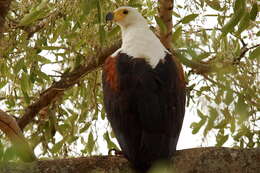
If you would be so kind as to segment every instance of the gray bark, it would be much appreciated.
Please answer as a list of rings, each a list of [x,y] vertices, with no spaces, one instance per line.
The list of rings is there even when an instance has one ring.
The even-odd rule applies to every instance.
[[[172,160],[173,171],[170,172],[179,173],[260,173],[260,148],[256,149],[242,149],[220,148],[197,148],[177,151],[175,156]],[[131,168],[131,166],[125,158],[118,156],[90,156],[92,157],[70,158],[64,159],[42,160],[35,161],[31,163],[25,163],[3,162],[0,163],[0,172],[3,173],[132,173],[136,172]]]

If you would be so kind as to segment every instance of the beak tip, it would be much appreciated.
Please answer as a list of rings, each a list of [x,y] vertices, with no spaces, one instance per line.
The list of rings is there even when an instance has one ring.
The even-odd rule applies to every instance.
[[[106,21],[112,21],[114,16],[115,15],[111,12],[109,12],[106,16]]]

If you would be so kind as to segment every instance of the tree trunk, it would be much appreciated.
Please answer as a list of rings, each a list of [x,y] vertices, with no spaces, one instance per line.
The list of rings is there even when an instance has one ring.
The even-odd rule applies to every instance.
[[[260,149],[242,149],[220,148],[213,148],[197,148],[178,151],[177,152],[175,157],[172,161],[175,171],[171,172],[184,173],[260,173]],[[45,160],[41,160],[30,163],[24,163],[4,162],[0,163],[0,172],[3,173],[133,173],[135,172],[131,167],[129,163],[125,158],[117,156],[91,156],[93,157],[71,158],[65,159]]]

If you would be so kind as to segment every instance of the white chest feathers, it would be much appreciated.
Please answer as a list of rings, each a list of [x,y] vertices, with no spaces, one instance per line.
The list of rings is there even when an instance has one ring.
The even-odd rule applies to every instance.
[[[164,47],[160,41],[155,35],[148,27],[149,26],[145,27],[141,26],[143,27],[137,27],[121,28],[122,30],[122,47],[115,52],[112,56],[116,56],[119,52],[124,53],[135,58],[143,58],[154,68],[156,67],[160,60],[164,59],[167,52],[169,53],[167,49]]]

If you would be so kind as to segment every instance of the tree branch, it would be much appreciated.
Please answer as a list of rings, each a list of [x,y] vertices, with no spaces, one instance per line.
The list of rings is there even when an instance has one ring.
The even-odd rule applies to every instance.
[[[235,65],[239,64],[241,59],[243,58],[247,51],[248,52],[250,50],[260,46],[260,44],[259,44],[249,47],[248,48],[244,42],[242,42],[243,44],[242,50],[239,56],[233,60],[233,65]]]
[[[65,75],[57,82],[56,82],[50,87],[41,93],[39,98],[38,100],[27,107],[24,114],[21,119],[18,120],[19,128],[24,129],[27,124],[31,122],[38,112],[45,107],[49,105],[54,101],[57,96],[63,95],[63,92],[71,87],[77,83],[82,77],[91,72],[102,65],[107,57],[110,55],[120,47],[121,43],[122,42],[118,42],[116,43],[110,47],[105,49],[100,53],[96,56],[90,58],[86,58],[86,59],[90,59],[90,62],[85,65],[81,66],[80,66],[70,73]]]
[[[6,135],[10,140],[18,152],[17,153],[23,161],[30,162],[35,160],[36,158],[33,152],[29,146],[29,145],[23,135],[23,134],[16,121],[13,117],[4,112],[5,111],[0,110],[0,128]]]
[[[63,15],[59,12],[54,12],[52,13],[38,22],[38,23],[32,26],[24,27],[23,28],[28,34],[27,40],[28,39],[29,39],[36,33],[42,29],[54,19],[56,20],[61,17],[65,15]]]
[[[182,150],[176,152],[176,156],[172,160],[172,164],[173,170],[169,172],[188,173],[192,173],[196,172],[203,173],[250,173],[255,173],[259,172],[260,168],[260,149],[242,149],[220,148],[213,148],[198,148]],[[36,161],[32,163],[28,164],[22,163],[0,163],[0,172],[3,173],[62,173],[64,172],[69,173],[94,173],[98,172],[113,173],[136,173],[131,167],[129,163],[125,158],[118,156],[91,156],[93,157],[71,158],[67,159],[45,160]]]
[[[9,12],[10,5],[12,1],[13,0],[0,0],[0,32],[1,34],[4,30],[5,17],[6,17],[8,10]]]
[[[166,48],[170,50],[171,48],[172,29],[173,28],[172,17],[173,4],[173,0],[159,0],[159,6],[158,10],[159,16],[165,25],[167,30],[166,32],[160,30],[160,39],[163,44]]]

